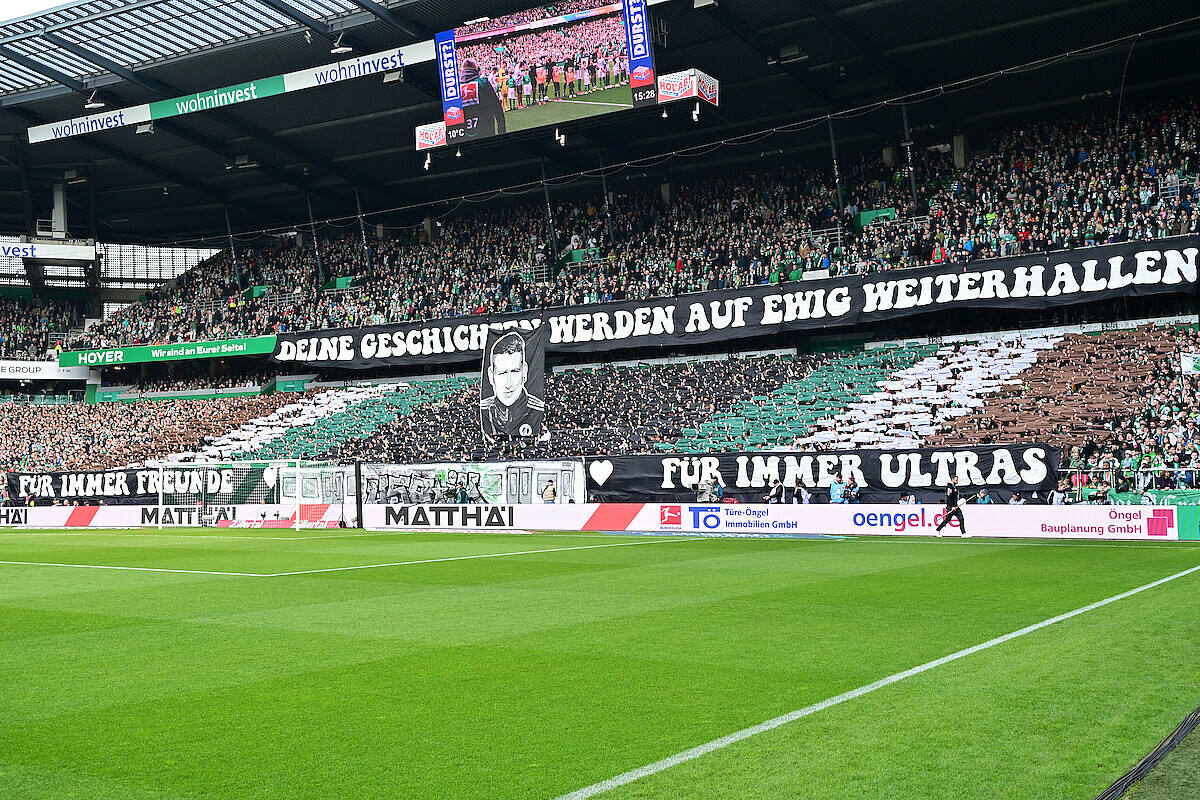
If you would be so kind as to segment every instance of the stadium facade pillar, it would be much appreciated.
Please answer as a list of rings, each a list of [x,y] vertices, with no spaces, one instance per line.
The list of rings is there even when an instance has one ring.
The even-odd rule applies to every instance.
[[[88,310],[93,315],[103,317],[102,282],[102,265],[100,248],[97,247],[96,256],[88,267],[88,273],[86,281]],[[98,243],[98,233],[96,209],[96,193],[94,181],[89,180],[87,184],[88,190],[88,235],[93,243]]]
[[[52,238],[65,238],[67,229],[67,214],[66,183],[60,181],[53,184]]]
[[[559,258],[559,250],[555,220],[549,192],[544,157],[540,157],[539,161],[541,170],[542,182],[547,211],[549,231],[549,239],[552,250],[548,265],[553,274]]]
[[[603,158],[602,148],[597,146],[597,153],[603,196],[603,208],[605,227],[605,231],[611,244],[616,244],[616,239],[611,224],[611,210],[610,206],[612,202],[607,183]]]
[[[360,229],[361,243],[363,248],[366,265],[369,273],[373,272],[371,249],[368,245],[365,224],[358,190],[355,186],[354,194],[359,225]]]
[[[316,259],[319,282],[323,284],[325,280],[325,272],[319,246],[317,240],[314,217],[311,202],[311,196],[307,194],[305,196],[310,224],[310,228],[314,252]]]
[[[960,133],[954,135],[952,141],[952,146],[953,164],[956,169],[964,169],[966,165],[968,144],[966,134]]]
[[[839,165],[832,117],[827,117],[827,123],[832,160],[832,166],[836,189],[838,208],[839,212],[843,210],[844,206],[842,185]]]
[[[904,146],[906,150],[913,205],[918,201],[913,154],[913,146],[906,104],[901,103],[901,107],[904,136]]]
[[[238,261],[234,238],[232,234],[228,205],[224,205],[223,210],[230,251],[231,264],[239,289],[244,289],[242,275]]]

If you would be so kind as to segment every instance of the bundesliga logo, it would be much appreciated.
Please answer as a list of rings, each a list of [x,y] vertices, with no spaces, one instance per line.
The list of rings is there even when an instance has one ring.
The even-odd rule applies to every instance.
[[[660,525],[680,526],[682,521],[681,510],[681,506],[677,505],[665,505],[660,508]]]

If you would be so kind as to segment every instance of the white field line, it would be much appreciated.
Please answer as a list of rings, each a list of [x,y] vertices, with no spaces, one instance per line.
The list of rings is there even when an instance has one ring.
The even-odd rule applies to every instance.
[[[667,543],[674,541],[695,541],[691,539],[662,539],[651,541],[639,541],[494,553],[395,562],[270,573],[235,572],[191,569],[179,569],[70,563],[0,560],[0,565],[21,565],[51,567],[115,570],[248,577],[278,577],[369,569],[434,563],[493,558],[533,554]]]
[[[560,796],[554,800],[584,800],[644,778],[766,732],[922,673],[1023,636],[1200,571],[1199,565],[1130,590],[1028,626],[1004,635],[894,674],[860,687],[683,751],[668,757]]]
[[[353,566],[335,567],[267,574],[265,577],[276,577],[348,571],[389,567],[469,560],[493,558],[533,554],[632,546],[687,541],[689,539],[678,538],[652,541],[637,541],[543,549],[472,555],[394,562]]]
[[[250,577],[265,577],[263,573],[255,573],[161,568],[67,563],[20,561],[3,560],[0,564],[7,565],[27,565],[36,566],[115,570],[151,572],[229,576]]]

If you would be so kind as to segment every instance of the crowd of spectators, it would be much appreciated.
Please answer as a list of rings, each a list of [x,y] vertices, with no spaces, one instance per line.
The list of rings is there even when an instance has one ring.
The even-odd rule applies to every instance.
[[[140,379],[131,384],[131,391],[140,393],[157,392],[172,392],[226,389],[250,389],[263,386],[271,382],[278,373],[279,369],[262,368],[242,370],[234,374],[177,376]]]
[[[480,431],[478,388],[471,388],[397,418],[365,438],[345,441],[320,457],[334,459],[358,459],[399,463],[445,460],[467,461],[637,454],[675,445],[687,432],[711,420],[715,414],[755,400],[832,363],[838,358],[832,354],[807,354],[795,356],[763,355],[754,357],[695,360],[634,366],[600,366],[562,371],[546,376],[546,436],[536,440],[486,441]]]
[[[561,1],[494,18],[487,18],[471,22],[455,28],[455,33],[459,36],[504,28],[538,21],[594,8],[601,4],[600,0],[561,0]]]
[[[57,301],[35,301],[18,298],[0,297],[0,360],[46,360],[54,345],[50,338],[51,334],[67,334],[70,330],[79,326],[82,321],[77,308],[73,304]]]
[[[194,451],[203,445],[205,437],[220,435],[237,428],[252,419],[270,414],[295,398],[290,394],[272,394],[260,396],[225,398],[217,400],[171,400],[50,406],[10,404],[0,408],[5,424],[0,427],[0,472],[64,471],[113,469],[142,464],[171,453]]]
[[[624,75],[628,67],[625,51],[625,31],[620,14],[610,14],[557,27],[529,31],[497,40],[488,39],[457,46],[457,54],[460,64],[469,59],[473,61],[479,73],[489,80],[496,91],[507,113],[532,104],[558,100],[594,89],[615,86],[617,74]]]
[[[1200,102],[1189,100],[1153,105],[1125,114],[1118,133],[1110,116],[1031,124],[999,133],[959,171],[942,150],[917,150],[911,180],[902,154],[893,164],[863,157],[846,161],[840,208],[837,187],[825,171],[795,164],[676,182],[669,205],[654,191],[632,191],[608,208],[598,199],[560,200],[553,208],[554,226],[539,202],[506,206],[467,204],[433,224],[433,236],[410,234],[389,239],[321,238],[320,271],[312,243],[288,239],[238,252],[238,270],[224,252],[94,327],[76,346],[155,343],[406,321],[648,297],[800,279],[806,271],[826,269],[836,275],[1192,233],[1200,227],[1197,138],[1200,127]],[[855,228],[857,211],[896,208],[896,218]],[[560,255],[573,248],[596,255],[554,270]],[[349,291],[324,290],[325,281],[338,276],[354,278]],[[265,297],[247,298],[244,291],[255,284],[270,287]],[[1180,192],[1160,193],[1159,179],[1180,183]]]
[[[1182,374],[1181,354],[1200,352],[1200,333],[1192,327],[1144,328],[1134,331],[1072,337],[1023,375],[1021,384],[989,400],[978,412],[959,419],[954,429],[930,442],[935,445],[1003,443],[1017,441],[1042,441],[1064,448],[1064,493],[1067,498],[1105,497],[1110,489],[1118,492],[1200,488],[1200,376]]]

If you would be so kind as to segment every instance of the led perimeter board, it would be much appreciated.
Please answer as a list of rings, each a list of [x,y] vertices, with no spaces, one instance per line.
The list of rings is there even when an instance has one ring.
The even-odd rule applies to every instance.
[[[434,35],[445,130],[444,144],[454,144],[657,103],[657,83],[652,57],[646,0],[571,0],[466,25]]]

